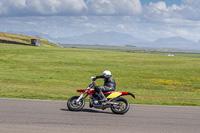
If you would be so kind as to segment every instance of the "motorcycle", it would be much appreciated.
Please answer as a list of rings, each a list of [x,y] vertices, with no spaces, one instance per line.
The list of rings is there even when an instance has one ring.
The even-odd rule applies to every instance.
[[[93,108],[101,109],[103,110],[107,108],[111,108],[111,111],[116,114],[124,114],[129,110],[130,106],[129,101],[122,97],[121,96],[131,95],[134,99],[136,97],[131,93],[130,92],[116,91],[104,92],[104,94],[107,98],[107,101],[105,102],[100,102],[101,97],[94,89],[95,85],[95,81],[93,81],[93,78],[95,77],[92,77],[90,78],[91,82],[86,89],[80,89],[76,91],[82,93],[80,96],[74,96],[70,98],[67,102],[67,106],[69,110],[74,111],[79,111],[83,109],[85,105],[85,98],[89,95],[90,97],[89,102],[89,106],[90,108],[95,107]]]

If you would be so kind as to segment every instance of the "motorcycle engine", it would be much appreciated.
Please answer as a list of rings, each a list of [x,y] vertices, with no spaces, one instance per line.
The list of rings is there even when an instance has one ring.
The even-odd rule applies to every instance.
[[[94,99],[96,100],[93,100],[94,104],[98,104],[99,103],[98,100]]]
[[[92,97],[92,102],[94,105],[98,105],[99,103],[99,97],[97,96],[92,96],[91,99]]]

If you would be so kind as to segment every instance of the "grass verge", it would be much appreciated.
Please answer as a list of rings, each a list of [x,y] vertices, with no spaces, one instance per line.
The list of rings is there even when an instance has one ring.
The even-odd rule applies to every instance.
[[[66,100],[74,95],[80,95],[76,91],[76,89],[85,89],[90,82],[89,77],[99,75],[105,70],[110,70],[117,83],[117,90],[131,92],[136,95],[136,99],[132,99],[130,96],[126,97],[131,103],[142,104],[171,105],[185,105],[200,106],[200,58],[186,57],[169,57],[164,55],[160,55],[140,53],[132,53],[112,51],[78,49],[70,48],[42,47],[36,47],[8,44],[0,44],[0,97],[16,98],[39,99]],[[97,80],[97,85],[103,85],[103,80]]]

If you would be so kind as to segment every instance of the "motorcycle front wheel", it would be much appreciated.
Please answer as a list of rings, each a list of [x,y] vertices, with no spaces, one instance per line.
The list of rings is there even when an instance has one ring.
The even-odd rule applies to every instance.
[[[75,101],[80,97],[78,96],[74,96],[70,98],[67,102],[67,106],[69,110],[74,111],[78,111],[82,110],[85,105],[85,103],[84,99],[82,99],[78,102]]]
[[[114,102],[118,103],[118,105],[113,105],[111,108],[112,112],[116,114],[124,114],[129,110],[130,106],[129,102],[125,99],[121,97]]]

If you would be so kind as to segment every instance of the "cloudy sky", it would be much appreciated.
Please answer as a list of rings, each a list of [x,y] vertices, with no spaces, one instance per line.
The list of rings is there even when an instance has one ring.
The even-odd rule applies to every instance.
[[[160,37],[164,37],[180,36],[195,41],[200,40],[200,0],[0,0],[0,32],[11,31],[17,31],[21,32],[30,31],[40,32],[51,36],[55,38],[64,37],[76,36],[97,31],[114,31],[122,33],[126,33],[145,40],[149,40],[153,41]]]

